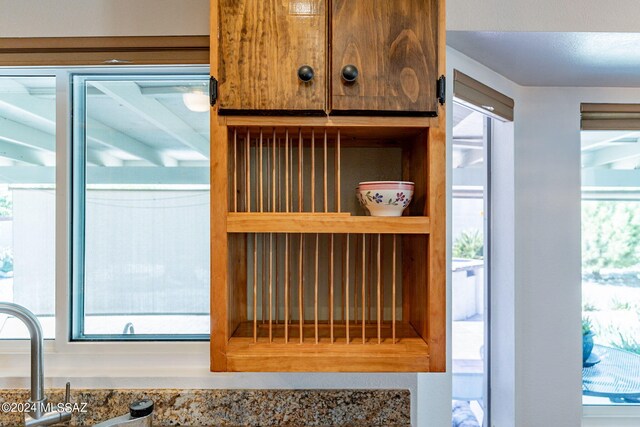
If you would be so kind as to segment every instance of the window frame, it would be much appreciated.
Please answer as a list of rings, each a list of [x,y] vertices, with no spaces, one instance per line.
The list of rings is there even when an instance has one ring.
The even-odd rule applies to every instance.
[[[491,175],[492,153],[492,146],[494,139],[494,120],[500,120],[497,116],[490,114],[482,108],[477,107],[454,95],[452,100],[453,108],[457,106],[471,110],[482,115],[485,129],[483,137],[483,147],[484,165],[482,169],[484,177],[484,185],[481,198],[483,200],[484,218],[483,222],[484,284],[483,300],[484,308],[484,325],[483,332],[484,336],[483,391],[483,425],[492,425],[492,397],[491,393],[492,363],[492,331],[491,327],[492,319],[491,309],[492,303],[491,281],[492,277],[492,241],[491,237],[493,228]],[[454,189],[456,181],[452,170],[451,199],[452,205],[451,210],[453,213],[453,201],[456,197]],[[457,374],[452,369],[452,377]],[[451,136],[453,149],[453,131]],[[450,301],[453,305],[453,294]],[[453,235],[451,244],[453,248]]]
[[[71,186],[71,212],[72,218],[71,241],[70,336],[71,341],[209,341],[210,334],[134,334],[130,335],[118,334],[85,334],[85,263],[86,177],[86,137],[84,127],[71,121],[70,125],[72,130],[69,143],[72,147],[71,160],[72,181]],[[111,68],[109,73],[102,72],[96,73],[86,69],[81,71],[75,70],[69,73],[69,95],[72,100],[69,117],[86,115],[86,93],[84,89],[87,81],[111,81],[115,80],[130,81],[144,81],[162,80],[163,76],[180,79],[192,77],[209,81],[209,67],[190,67],[186,72],[184,68],[178,69],[168,66],[162,66],[160,72],[155,68],[143,67],[133,71],[129,68]]]
[[[617,102],[607,99],[606,102],[580,102],[580,133],[587,131],[606,131],[627,130],[631,131],[639,129],[640,104],[627,101]],[[585,403],[584,394],[581,393],[581,398],[583,411],[582,420],[588,420],[588,425],[618,427],[620,422],[636,424],[640,417],[640,404],[628,403],[619,404],[610,402],[601,404]],[[609,198],[600,198],[592,194],[585,197],[596,186],[593,177],[589,177],[589,184],[585,186],[585,169],[580,163],[580,204],[582,210],[582,205],[585,200],[605,200]],[[615,201],[640,201],[637,197],[628,199],[621,197],[616,194],[608,200]],[[582,295],[579,303],[584,304],[584,299]],[[582,155],[580,151],[578,159],[582,162]],[[581,374],[581,389],[584,379]],[[583,283],[581,278],[580,285],[582,289]],[[581,248],[583,243],[581,237],[580,242]],[[581,263],[584,256],[581,252]],[[581,227],[583,221],[581,216]],[[585,191],[585,187],[590,189]],[[583,317],[584,313],[581,307]]]
[[[56,216],[55,221],[55,338],[44,341],[48,371],[58,374],[98,377],[103,376],[132,376],[131,365],[139,361],[142,367],[133,376],[155,373],[163,367],[172,366],[171,376],[189,376],[196,372],[209,371],[208,341],[186,341],[182,340],[157,342],[149,341],[108,341],[100,342],[71,340],[71,318],[72,300],[71,296],[72,260],[73,180],[72,111],[71,75],[91,73],[104,75],[125,73],[182,74],[209,75],[209,66],[196,65],[93,67],[0,67],[0,76],[46,76],[55,77],[56,97],[56,163],[55,182],[56,186],[55,207]],[[29,339],[7,339],[0,341],[0,355],[7,369],[28,372]],[[100,362],[100,367],[96,369],[96,357]],[[86,367],[91,371],[83,372],[81,367]],[[183,363],[176,365],[176,360]]]

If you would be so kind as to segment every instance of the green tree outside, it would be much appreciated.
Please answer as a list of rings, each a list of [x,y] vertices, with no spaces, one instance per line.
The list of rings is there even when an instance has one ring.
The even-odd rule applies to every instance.
[[[640,216],[638,212],[640,206],[639,202],[583,201],[582,206],[582,249],[583,271],[597,274],[602,268],[627,268],[640,263]]]
[[[476,259],[483,259],[483,237],[479,230],[472,230],[468,231],[464,231],[455,239],[452,250],[453,256],[457,258]]]

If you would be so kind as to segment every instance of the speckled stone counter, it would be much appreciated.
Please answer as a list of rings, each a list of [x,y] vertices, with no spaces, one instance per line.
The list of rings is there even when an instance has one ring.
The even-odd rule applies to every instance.
[[[71,426],[88,426],[127,413],[130,402],[143,398],[151,398],[155,403],[154,426],[381,426],[410,426],[410,392],[406,390],[186,390],[164,389],[134,390],[114,389],[74,390],[70,400],[75,403],[86,403],[86,413],[74,413]],[[28,390],[0,389],[0,404],[7,402],[24,402],[28,397]],[[0,412],[0,427],[14,427],[22,424],[22,414]],[[52,403],[63,402],[63,390],[48,390],[47,395]]]

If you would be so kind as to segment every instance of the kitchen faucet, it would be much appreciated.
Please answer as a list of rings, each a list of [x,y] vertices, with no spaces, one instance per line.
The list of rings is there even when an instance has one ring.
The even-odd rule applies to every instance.
[[[154,403],[151,399],[142,399],[131,403],[129,407],[129,413],[118,417],[113,418],[104,422],[94,425],[94,427],[152,427]]]
[[[43,335],[40,323],[34,314],[24,307],[17,304],[5,302],[0,302],[0,313],[8,314],[22,321],[26,326],[29,332],[31,340],[31,385],[30,398],[27,403],[29,411],[24,414],[25,427],[40,426],[45,426],[70,421],[72,413],[67,407],[69,402],[70,392],[70,384],[66,383],[65,403],[61,409],[52,409],[48,403],[47,398],[44,393],[43,350]]]

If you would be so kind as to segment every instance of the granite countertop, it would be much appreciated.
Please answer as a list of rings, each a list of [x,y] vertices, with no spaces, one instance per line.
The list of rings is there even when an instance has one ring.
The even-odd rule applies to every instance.
[[[74,412],[71,426],[88,426],[127,413],[131,401],[148,398],[155,402],[153,426],[390,426],[410,426],[410,392],[406,390],[198,390],[152,389],[137,390],[127,389],[88,389],[71,391],[71,403],[85,404],[85,412]],[[25,402],[30,394],[26,389],[0,389],[0,403]],[[22,414],[0,412],[0,427],[13,427],[22,425]],[[63,402],[64,390],[46,390],[51,403]]]

